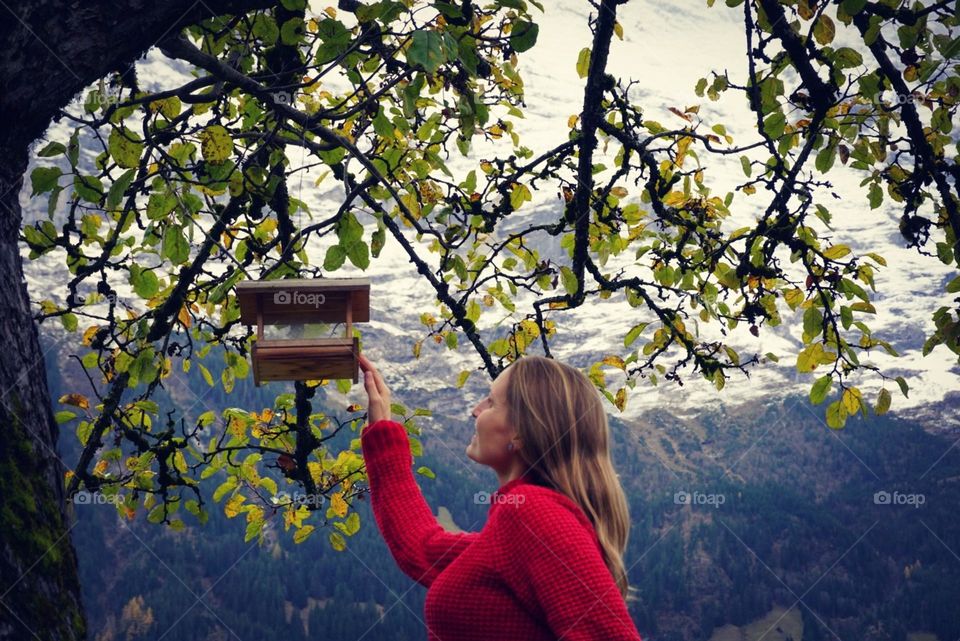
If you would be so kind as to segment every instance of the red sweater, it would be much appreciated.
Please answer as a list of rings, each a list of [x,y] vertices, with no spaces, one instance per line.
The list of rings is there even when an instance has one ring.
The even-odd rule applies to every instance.
[[[407,434],[402,424],[384,419],[366,426],[360,435],[375,519],[391,552],[401,570],[428,589],[425,604],[425,620],[429,641],[536,641],[641,640],[613,578],[604,562],[593,525],[575,503],[556,490],[533,484],[527,475],[504,484],[491,496],[487,521],[480,532],[449,533],[439,525],[422,495],[411,470],[412,458]]]

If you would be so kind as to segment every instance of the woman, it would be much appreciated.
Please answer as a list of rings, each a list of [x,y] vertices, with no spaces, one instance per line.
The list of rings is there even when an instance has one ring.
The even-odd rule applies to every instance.
[[[610,459],[606,416],[598,393],[589,380],[575,368],[544,357],[526,356],[509,365],[491,385],[490,394],[473,409],[476,431],[465,452],[471,459],[494,469],[501,485],[493,495],[477,494],[489,507],[487,521],[480,532],[448,533],[438,524],[412,476],[410,444],[404,426],[390,419],[390,392],[373,363],[360,355],[368,399],[368,424],[360,433],[375,518],[396,562],[407,575],[428,588],[425,606],[426,624],[430,641],[641,640],[624,603],[628,585],[622,557],[629,531],[628,505]]]

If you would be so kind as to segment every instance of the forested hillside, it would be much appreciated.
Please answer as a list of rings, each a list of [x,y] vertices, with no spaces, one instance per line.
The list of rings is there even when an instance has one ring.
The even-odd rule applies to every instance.
[[[960,596],[956,575],[960,568],[960,524],[954,514],[960,499],[960,453],[950,450],[950,435],[933,435],[902,419],[884,417],[850,422],[842,432],[827,429],[804,398],[787,398],[730,409],[698,408],[691,419],[658,412],[628,424],[611,418],[617,468],[629,497],[633,524],[626,559],[640,600],[630,609],[645,640],[740,639],[738,627],[752,623],[768,639],[908,639],[908,634],[928,632],[945,641],[960,637],[960,624],[952,611]],[[364,501],[360,506],[361,527],[342,552],[332,550],[322,529],[297,546],[277,516],[263,547],[244,542],[243,518],[226,519],[222,503],[208,503],[211,518],[203,527],[187,514],[183,533],[145,522],[142,514],[133,522],[120,521],[112,505],[81,504],[74,507],[78,522],[72,532],[78,547],[85,602],[91,617],[92,640],[151,639],[194,641],[240,639],[425,639],[422,617],[424,590],[396,569]],[[472,429],[466,411],[448,402],[450,416],[435,413],[432,422],[445,429],[422,434],[425,464],[437,473],[436,479],[416,476],[432,508],[446,507],[459,527],[481,529],[489,506],[475,502],[474,493],[496,488],[496,477],[461,454]],[[260,410],[272,397],[265,390],[241,385],[229,398],[213,388],[203,405]],[[431,402],[424,392],[404,392],[403,401],[413,408]],[[60,449],[66,458],[75,455],[75,437],[67,432]],[[220,472],[202,483],[207,498],[219,483]],[[51,376],[51,389],[59,396],[62,380]],[[48,371],[57,372],[56,356],[49,355]]]

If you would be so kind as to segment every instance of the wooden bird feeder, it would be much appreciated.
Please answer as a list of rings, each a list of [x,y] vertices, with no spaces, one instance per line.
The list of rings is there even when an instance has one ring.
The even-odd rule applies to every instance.
[[[358,360],[359,350],[358,339],[353,337],[352,323],[369,321],[369,280],[365,278],[340,279],[323,278],[319,279],[291,279],[271,281],[246,281],[236,284],[242,323],[257,326],[257,339],[253,346],[252,361],[255,385],[259,387],[262,381],[333,379],[352,379],[355,384],[358,380],[359,364]],[[345,334],[343,338],[281,339],[264,339],[264,325],[296,325],[319,322],[332,323],[345,323]]]

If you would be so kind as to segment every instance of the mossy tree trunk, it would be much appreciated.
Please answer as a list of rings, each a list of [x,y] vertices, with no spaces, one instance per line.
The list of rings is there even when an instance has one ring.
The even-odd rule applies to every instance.
[[[61,461],[57,449],[58,429],[53,417],[37,330],[31,311],[18,242],[22,216],[20,193],[32,143],[40,137],[58,113],[79,91],[112,71],[124,69],[161,38],[176,34],[185,26],[213,15],[241,13],[275,4],[265,0],[170,0],[155,3],[151,0],[101,1],[78,3],[61,0],[36,0],[13,4],[3,11],[15,13],[0,20],[0,47],[5,53],[0,63],[0,344],[0,625],[0,641],[38,639],[53,641],[87,639],[74,547],[70,537],[71,517],[64,499],[64,474],[69,463]]]

